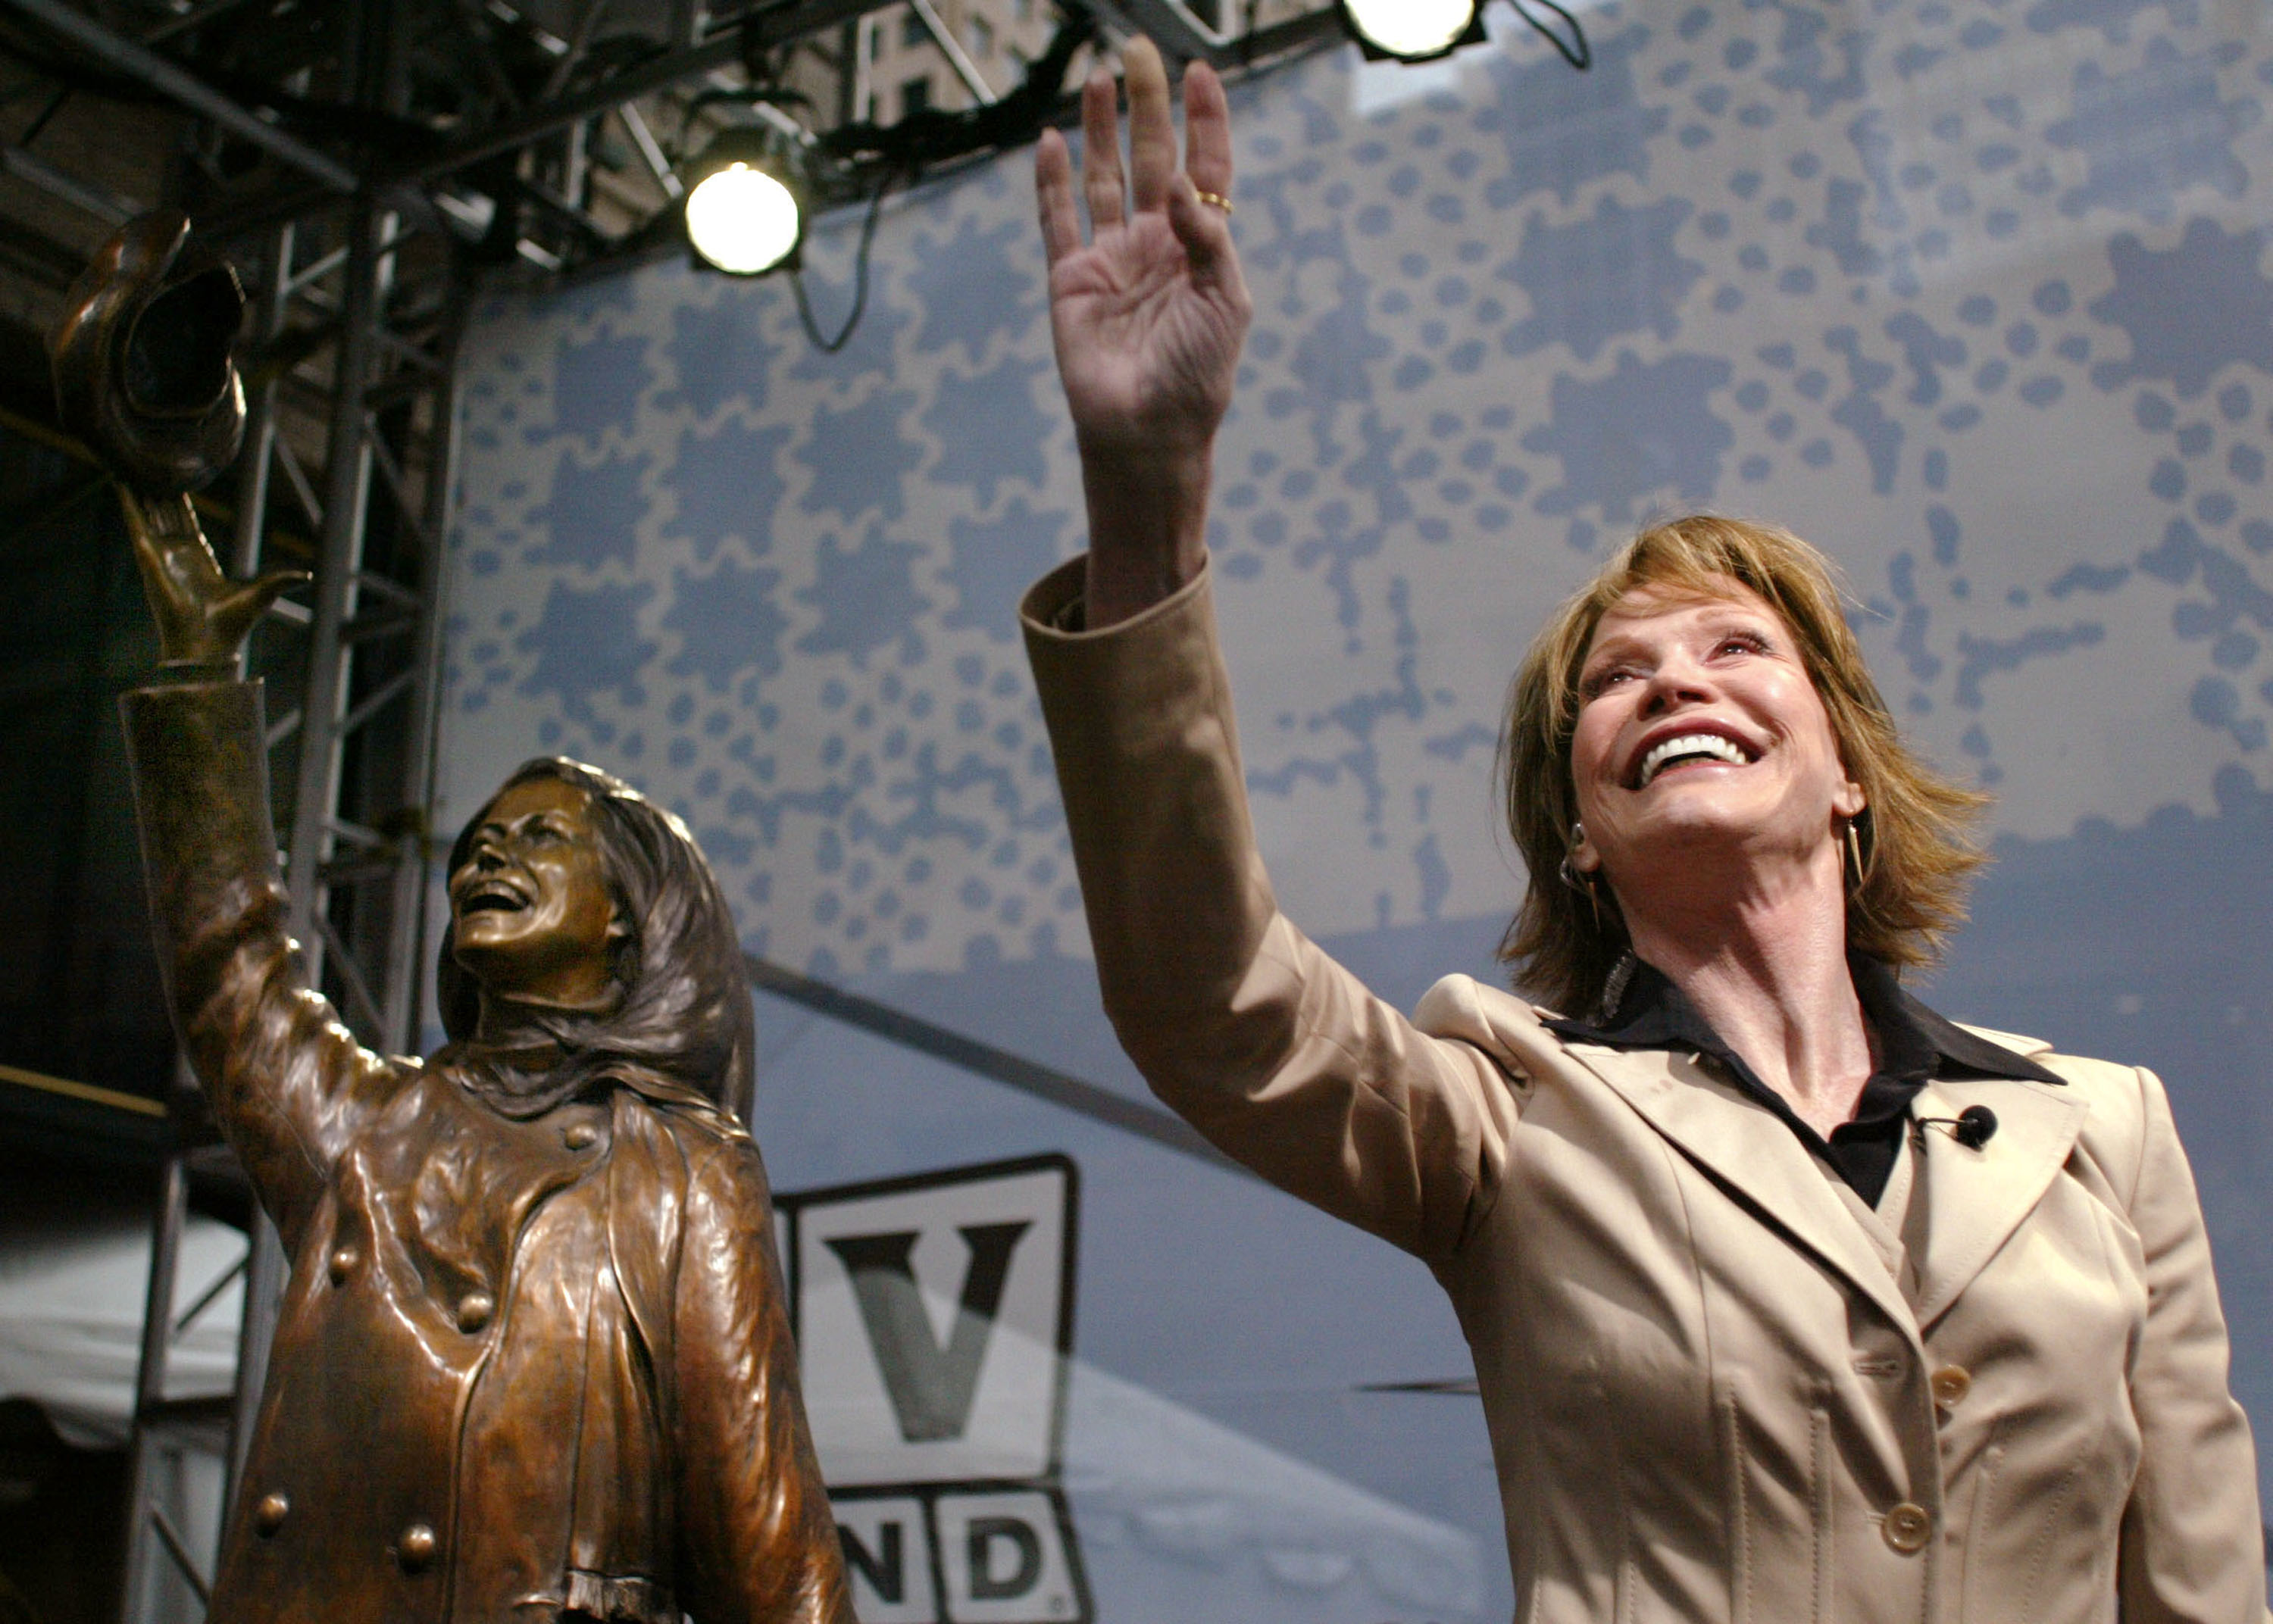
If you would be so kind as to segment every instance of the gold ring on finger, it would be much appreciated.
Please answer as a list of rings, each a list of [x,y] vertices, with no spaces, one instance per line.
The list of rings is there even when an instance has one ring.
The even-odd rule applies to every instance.
[[[1206,206],[1219,209],[1228,217],[1234,212],[1232,200],[1224,194],[1195,188],[1197,200]]]

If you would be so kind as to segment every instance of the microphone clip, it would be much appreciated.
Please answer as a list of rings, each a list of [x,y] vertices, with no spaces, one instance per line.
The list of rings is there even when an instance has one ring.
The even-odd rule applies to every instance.
[[[1917,1119],[1916,1125],[1921,1134],[1929,1126],[1948,1127],[1952,1138],[1961,1146],[1976,1150],[1982,1149],[1998,1130],[1999,1123],[1995,1113],[1986,1105],[1975,1104],[1968,1107],[1954,1119]]]

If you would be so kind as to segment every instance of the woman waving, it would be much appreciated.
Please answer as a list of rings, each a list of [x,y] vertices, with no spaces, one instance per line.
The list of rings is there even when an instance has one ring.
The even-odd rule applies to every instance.
[[[2161,1085],[2151,1074],[1944,1020],[1900,985],[1960,917],[1980,797],[1935,775],[1901,740],[1845,624],[1829,567],[1809,545],[1774,528],[1701,515],[1646,530],[1549,619],[1516,677],[1503,745],[1508,816],[1530,879],[1507,949],[1523,998],[1452,977],[1409,1019],[1373,997],[1279,912],[1251,834],[1203,541],[1212,458],[1250,308],[1230,233],[1232,146],[1221,86],[1204,65],[1188,74],[1181,164],[1160,58],[1142,41],[1127,52],[1131,148],[1123,176],[1111,81],[1089,85],[1079,197],[1065,143],[1046,135],[1037,166],[1058,356],[1084,460],[1091,549],[1027,595],[1026,634],[1051,731],[1108,1014],[1151,1086],[1213,1141],[1280,1186],[1420,1255],[1450,1292],[1472,1348],[1491,1432],[1521,1616],[1535,1620],[2265,1620],[2253,1444],[2227,1384],[2227,1342],[2194,1189]]]

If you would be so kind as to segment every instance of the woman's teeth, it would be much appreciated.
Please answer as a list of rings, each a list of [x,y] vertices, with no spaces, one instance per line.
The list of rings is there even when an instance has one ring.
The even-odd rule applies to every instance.
[[[1733,765],[1744,765],[1750,760],[1742,748],[1728,738],[1714,734],[1699,734],[1671,737],[1653,747],[1644,758],[1638,778],[1638,787],[1645,787],[1668,765],[1683,757],[1702,755]]]

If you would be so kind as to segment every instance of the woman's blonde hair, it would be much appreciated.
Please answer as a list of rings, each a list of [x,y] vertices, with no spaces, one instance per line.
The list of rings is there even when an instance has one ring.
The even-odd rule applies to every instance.
[[[1987,857],[1971,831],[1990,797],[1938,774],[1904,745],[1848,623],[1834,565],[1806,542],[1782,528],[1714,515],[1691,515],[1647,528],[1557,610],[1532,644],[1511,687],[1497,765],[1509,827],[1528,871],[1528,891],[1498,950],[1519,988],[1566,1014],[1591,1011],[1627,943],[1610,889],[1595,879],[1584,893],[1562,878],[1578,809],[1570,755],[1580,704],[1580,671],[1602,615],[1631,593],[1649,587],[1719,598],[1733,579],[1771,605],[1795,632],[1803,662],[1826,707],[1842,763],[1865,792],[1868,811],[1857,819],[1862,883],[1849,879],[1848,945],[1897,967],[1931,963],[1963,916],[1967,885]]]

